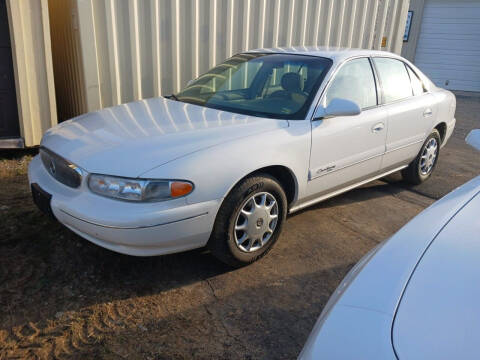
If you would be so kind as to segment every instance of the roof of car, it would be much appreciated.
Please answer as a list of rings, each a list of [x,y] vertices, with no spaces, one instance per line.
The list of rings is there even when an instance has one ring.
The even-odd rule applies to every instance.
[[[385,51],[362,49],[360,49],[337,47],[309,46],[296,46],[294,47],[261,48],[247,51],[248,52],[255,52],[282,53],[303,55],[307,55],[331,58],[335,61],[341,61],[351,57],[362,56],[383,56],[400,57],[393,53]]]

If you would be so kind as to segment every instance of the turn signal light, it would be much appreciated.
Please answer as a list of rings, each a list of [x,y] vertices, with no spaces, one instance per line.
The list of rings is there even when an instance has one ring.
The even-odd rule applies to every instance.
[[[171,197],[178,197],[187,195],[192,192],[193,188],[193,186],[190,182],[185,182],[175,181],[170,184]]]

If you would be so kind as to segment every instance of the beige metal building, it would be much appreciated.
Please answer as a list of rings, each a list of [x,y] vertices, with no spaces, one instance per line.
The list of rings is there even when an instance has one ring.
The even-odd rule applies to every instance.
[[[50,31],[47,0],[0,0],[0,147],[15,147],[30,146],[39,144],[42,134],[50,127],[57,123],[57,117],[51,48]]]
[[[480,0],[412,0],[409,8],[411,19],[410,33],[403,46],[402,55],[412,61],[422,70],[439,86],[453,90],[480,91],[480,26]]]
[[[17,101],[18,117],[0,102],[0,145],[37,145],[44,131],[57,122],[90,111],[134,100],[174,93],[192,79],[229,56],[247,49],[282,46],[324,45],[380,49],[400,53],[409,0],[0,0],[0,4],[6,4],[5,11],[8,22],[12,68],[10,78],[15,80],[6,91]],[[0,55],[7,58],[7,50]]]

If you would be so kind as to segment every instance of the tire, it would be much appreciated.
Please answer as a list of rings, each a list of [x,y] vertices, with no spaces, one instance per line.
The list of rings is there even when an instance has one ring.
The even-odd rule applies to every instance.
[[[416,185],[421,184],[429,178],[433,172],[436,166],[440,152],[441,139],[440,134],[435,128],[425,141],[417,157],[410,163],[408,167],[402,170],[402,176],[405,181],[411,184]],[[432,153],[432,147],[434,143],[436,146],[435,153]]]
[[[218,212],[212,232],[207,245],[213,255],[223,262],[233,267],[241,267],[252,263],[267,254],[279,237],[287,212],[287,200],[283,188],[275,178],[267,174],[255,174],[244,179],[235,186],[223,202]],[[253,208],[252,199],[258,206]]]

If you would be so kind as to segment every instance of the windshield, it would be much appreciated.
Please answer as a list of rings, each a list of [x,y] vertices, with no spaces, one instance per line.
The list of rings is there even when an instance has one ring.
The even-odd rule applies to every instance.
[[[320,84],[332,63],[330,59],[312,56],[280,54],[245,53],[236,55],[210,70],[192,82],[183,90],[173,96],[176,100],[231,112],[263,117],[286,119],[304,119]]]

